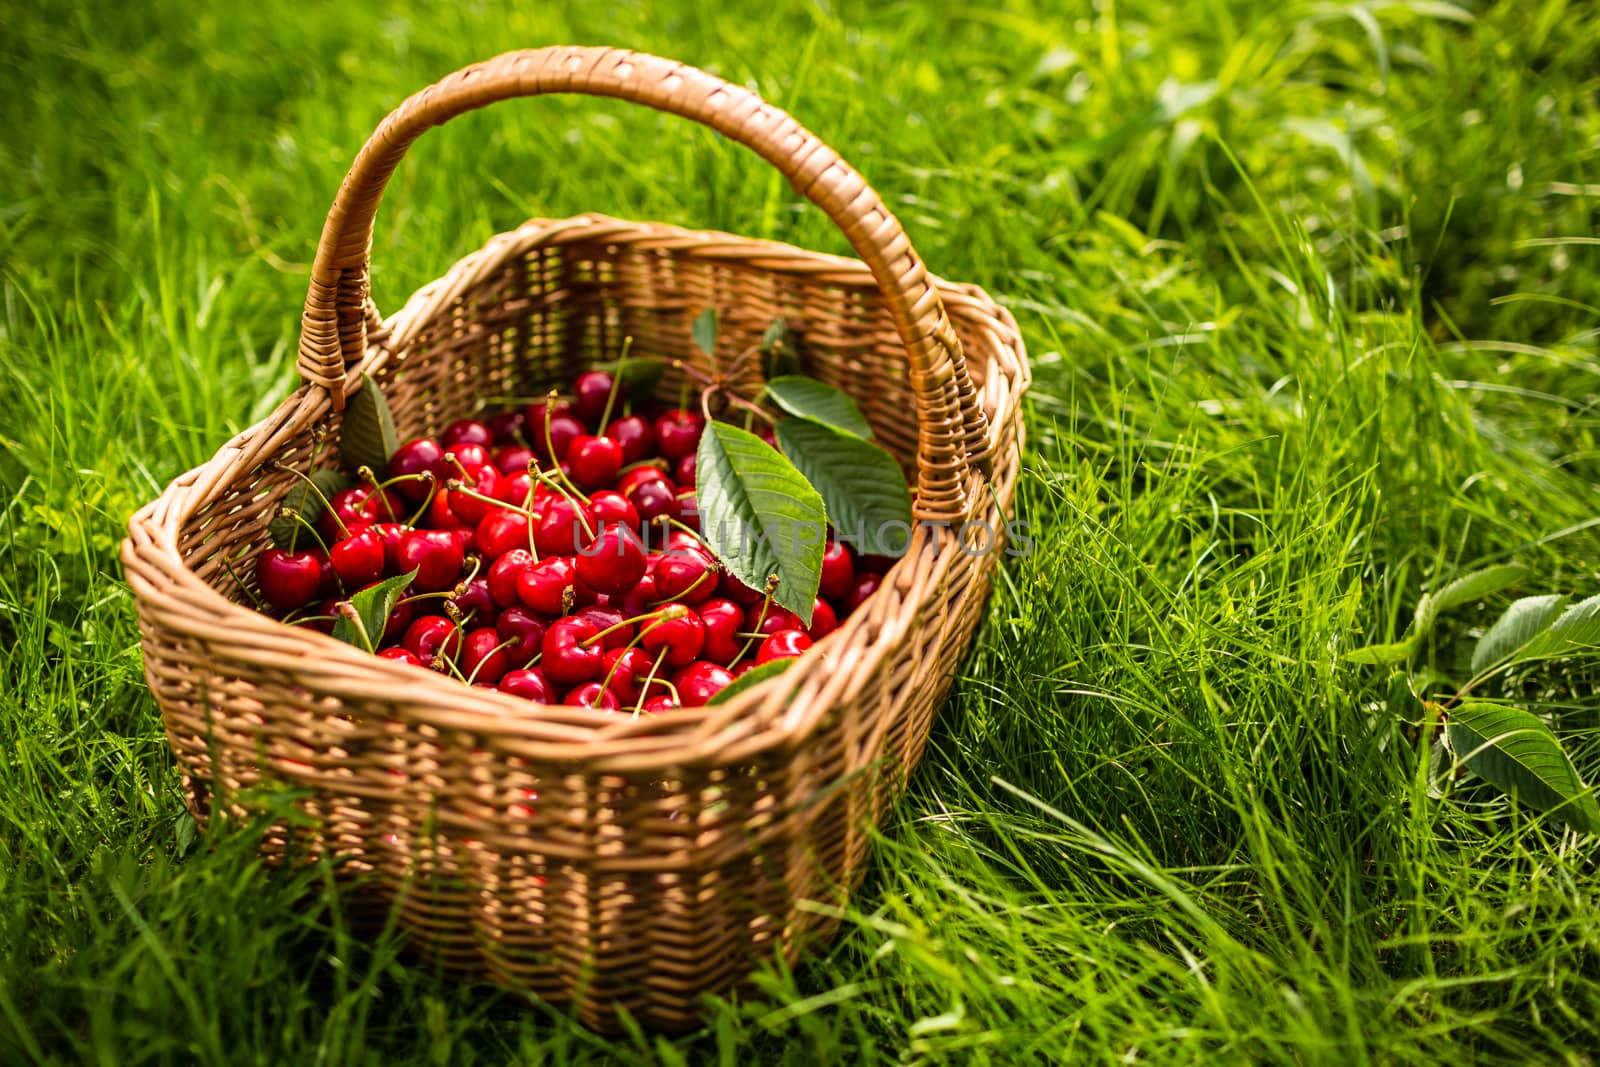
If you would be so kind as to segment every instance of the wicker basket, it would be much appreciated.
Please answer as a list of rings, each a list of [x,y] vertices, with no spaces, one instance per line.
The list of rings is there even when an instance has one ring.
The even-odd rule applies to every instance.
[[[194,816],[258,814],[260,796],[284,785],[295,810],[267,835],[269,856],[333,859],[359,912],[396,913],[412,942],[459,976],[499,981],[575,1007],[585,1023],[607,1028],[619,1005],[652,1027],[693,1026],[702,993],[725,990],[774,953],[789,957],[836,922],[807,900],[838,904],[863,873],[869,831],[922,753],[932,717],[980,618],[996,556],[952,532],[971,522],[1003,530],[1019,464],[1019,400],[1030,378],[1014,319],[979,290],[929,276],[895,219],[856,172],[794,120],[747,91],[670,60],[618,50],[565,47],[507,54],[456,73],[401,104],[361,150],[331,210],[315,257],[298,359],[304,387],[133,516],[121,554],[137,603],[146,667]],[[241,585],[292,478],[279,467],[337,466],[336,432],[347,396],[370,374],[388,394],[402,437],[432,432],[473,411],[476,395],[540,392],[635,338],[635,351],[702,361],[689,326],[707,305],[719,310],[724,342],[738,351],[781,315],[803,336],[812,373],[855,395],[881,441],[915,474],[919,529],[878,593],[792,670],[720,706],[638,717],[529,703],[390,662],[254,612]],[[531,222],[491,240],[382,321],[368,297],[369,238],[383,188],[408,147],[425,129],[497,100],[559,92],[615,96],[695,119],[756,151],[842,228],[862,262],[719,233],[592,216]]]

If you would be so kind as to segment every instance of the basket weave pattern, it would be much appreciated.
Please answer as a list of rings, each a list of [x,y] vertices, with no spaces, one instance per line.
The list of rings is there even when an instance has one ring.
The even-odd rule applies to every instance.
[[[588,1024],[611,1025],[618,1004],[649,1026],[692,1026],[701,993],[726,990],[765,956],[794,954],[835,922],[803,901],[840,902],[864,870],[867,834],[922,753],[933,715],[981,615],[997,554],[961,549],[952,530],[973,519],[1003,531],[1018,469],[1021,397],[1030,377],[1013,319],[978,289],[930,277],[892,216],[855,172],[793,120],[745,91],[668,60],[615,50],[560,48],[509,54],[459,73],[405,101],[362,149],[328,218],[313,271],[298,365],[307,382],[265,421],[245,431],[134,516],[121,555],[136,598],[147,672],[196,817],[251,814],[261,787],[296,786],[296,815],[268,833],[268,854],[298,860],[325,854],[355,883],[350,900],[377,915],[394,909],[413,942],[462,976],[497,980],[576,1007]],[[720,313],[719,349],[743,351],[779,316],[803,337],[810,372],[855,396],[878,437],[917,482],[916,514],[924,523],[878,593],[791,671],[720,706],[638,717],[531,704],[378,658],[250,610],[246,589],[270,519],[299,472],[340,465],[336,440],[345,398],[370,374],[387,393],[403,440],[472,414],[481,395],[537,395],[634,339],[634,351],[705,365],[688,325],[708,305]],[[373,217],[390,173],[422,130],[498,99],[552,91],[614,95],[697,119],[758,151],[841,226],[862,259],[846,259],[735,236],[597,216],[531,221],[464,258],[385,321],[371,305],[367,282]]]

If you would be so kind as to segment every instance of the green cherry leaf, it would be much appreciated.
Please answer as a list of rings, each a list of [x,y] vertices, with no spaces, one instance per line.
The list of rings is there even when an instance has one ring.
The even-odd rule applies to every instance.
[[[809,419],[795,418],[778,421],[774,430],[783,451],[820,494],[837,535],[864,554],[897,557],[905,554],[913,531],[910,493],[902,470],[890,454],[877,445]]]
[[[1585,786],[1557,738],[1543,720],[1522,708],[1486,703],[1465,703],[1448,711],[1447,736],[1452,751],[1471,770],[1512,797],[1537,810],[1550,812],[1574,829],[1588,834],[1600,830],[1600,806]]]
[[[361,590],[348,599],[355,611],[360,623],[341,615],[335,625],[333,635],[336,639],[370,652],[375,651],[391,614],[400,595],[416,576],[417,568],[403,575],[395,576]]]
[[[724,703],[743,692],[768,679],[782,673],[795,662],[796,656],[772,660],[756,667],[737,678],[725,688],[718,692],[708,702],[708,706]]]
[[[369,377],[364,377],[362,388],[349,399],[340,433],[340,452],[351,471],[366,467],[381,477],[391,456],[398,447],[398,437],[390,408],[379,386]]]
[[[718,332],[717,316],[714,308],[708,307],[694,320],[692,328],[692,337],[696,345],[710,358],[714,358]]]
[[[864,439],[871,439],[873,434],[869,424],[850,395],[816,379],[798,376],[787,376],[772,379],[766,386],[767,393],[782,409],[792,415],[822,423],[836,430]]]
[[[711,422],[703,432],[696,460],[696,497],[703,540],[733,575],[753,589],[764,589],[771,575],[779,580],[773,599],[809,624],[820,582],[827,516],[822,497],[788,459],[755,435],[723,422]]]

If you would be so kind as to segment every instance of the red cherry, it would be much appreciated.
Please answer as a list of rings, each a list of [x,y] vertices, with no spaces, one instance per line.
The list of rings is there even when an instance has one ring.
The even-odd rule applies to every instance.
[[[378,657],[419,667],[426,667],[425,663],[414,653],[403,647],[396,646],[379,650]]]
[[[657,559],[654,569],[655,586],[658,599],[681,602],[687,604],[697,604],[711,597],[718,585],[719,577],[715,561],[701,550],[695,549],[672,548]]]
[[[851,614],[881,586],[882,578],[880,574],[870,572],[858,575],[852,589],[841,605],[845,615]]]
[[[551,616],[565,615],[576,604],[577,596],[574,586],[578,573],[572,558],[567,556],[548,556],[526,567],[517,578],[518,595],[524,603],[535,610]]]
[[[628,617],[616,608],[592,606],[581,610],[576,614],[594,625],[597,631],[602,634],[601,641],[602,647],[607,650],[626,646],[631,643],[634,631]]]
[[[482,627],[469,631],[463,640],[459,666],[463,674],[474,682],[497,683],[510,666],[502,638],[495,627]]]
[[[674,474],[675,479],[680,486],[691,486],[696,484],[696,453],[691,453],[677,461]]]
[[[525,414],[521,411],[506,411],[485,420],[495,442],[509,444],[517,441],[522,437],[525,424]]]
[[[645,572],[645,552],[640,540],[630,527],[619,525],[609,525],[602,528],[594,542],[577,555],[576,562],[577,571],[587,585],[600,593],[623,594],[634,587]]]
[[[547,460],[567,456],[574,441],[586,433],[586,428],[579,420],[569,415],[558,415],[551,418],[547,427],[543,422],[530,422],[530,443],[538,455]]]
[[[547,415],[552,419],[564,416],[573,416],[574,410],[572,402],[564,398],[556,398],[553,402],[539,401],[528,405],[524,410],[524,434],[531,440],[542,431]]]
[[[645,481],[633,487],[627,496],[639,517],[641,524],[650,524],[662,519],[677,520],[680,515],[679,505],[674,485],[664,479]]]
[[[642,712],[650,714],[656,714],[672,710],[680,706],[676,700],[668,694],[647,699],[641,707]]]
[[[733,676],[727,668],[705,661],[697,661],[686,666],[675,675],[674,684],[684,707],[698,707],[706,704],[733,681]]]
[[[549,626],[541,642],[542,669],[551,682],[564,686],[571,686],[599,679],[603,670],[603,649],[600,642],[584,643],[598,632],[590,621],[574,616],[558,619]]]
[[[305,606],[317,596],[323,581],[323,565],[319,554],[310,551],[291,553],[275,548],[268,548],[257,560],[256,576],[261,597],[271,606],[282,611],[288,611]]]
[[[368,490],[364,487],[354,487],[337,491],[329,498],[327,507],[317,522],[317,527],[324,540],[330,543],[348,536],[358,526],[370,524],[363,512]]]
[[[535,462],[534,452],[522,444],[511,444],[495,448],[492,454],[495,465],[500,472],[507,476],[518,473],[526,473],[530,465]]]
[[[597,422],[604,413],[616,384],[613,376],[605,371],[593,370],[578,375],[574,382],[574,406],[579,417],[591,423]]]
[[[532,475],[526,469],[506,475],[502,478],[499,499],[518,508],[523,508],[532,494],[536,483]]]
[[[655,449],[656,443],[655,433],[648,421],[636,415],[614,419],[604,430],[605,435],[618,442],[622,450],[625,464],[637,463],[649,457]]]
[[[503,608],[520,603],[517,582],[522,572],[533,563],[533,556],[524,548],[514,548],[499,556],[489,567],[487,579],[491,595],[495,603]]]
[[[694,489],[679,491],[678,498],[679,520],[683,525],[696,532],[700,531],[700,518],[696,494]]]
[[[436,440],[424,436],[401,444],[391,456],[385,471],[387,479],[399,479],[392,482],[393,486],[400,495],[415,505],[425,500],[436,484],[434,479],[421,476],[425,474],[432,475],[443,457],[444,449]]]
[[[384,536],[370,526],[349,537],[334,543],[329,550],[329,559],[340,580],[347,589],[355,589],[375,581],[383,576],[386,564]]]
[[[452,479],[465,477],[470,479],[481,469],[486,467],[493,468],[492,458],[487,447],[481,444],[466,442],[446,449],[440,462],[436,467],[434,472],[442,484]]]
[[[739,678],[750,671],[755,669],[758,665],[754,659],[746,659],[729,669],[735,679]]]
[[[655,481],[668,481],[667,477],[659,467],[651,465],[641,465],[622,472],[619,476],[616,483],[616,490],[626,495],[630,495],[635,488],[648,482]]]
[[[460,528],[463,524],[449,505],[449,491],[441,487],[436,490],[428,505],[425,525],[435,530],[452,530]]]
[[[307,615],[296,620],[291,624],[331,635],[335,627],[338,616],[339,599],[335,598],[327,598]]]
[[[496,560],[519,548],[526,551],[530,543],[530,522],[527,514],[519,509],[500,507],[491,509],[478,523],[475,533],[475,542],[478,549],[487,559]]]
[[[407,628],[401,640],[401,646],[416,655],[425,665],[432,666],[436,657],[442,654],[446,658],[453,658],[460,649],[461,633],[457,624],[443,616],[433,615],[416,618]]]
[[[815,641],[821,639],[838,628],[838,622],[836,614],[829,602],[819,597],[814,601],[811,625],[806,628],[806,634]]]
[[[650,677],[654,666],[654,660],[641,649],[636,647],[609,648],[602,656],[605,672],[605,685],[621,702],[629,704],[637,702],[646,679]],[[651,689],[665,689],[664,673],[658,672],[651,684]]]
[[[515,641],[505,649],[508,661],[513,664],[526,664],[539,653],[542,640],[547,628],[546,620],[526,607],[516,605],[505,608],[496,619],[496,629],[502,641]]]
[[[562,497],[555,497],[544,505],[543,515],[535,527],[534,540],[537,553],[542,556],[570,555],[582,550],[592,541],[596,526],[586,506]]]
[[[496,606],[487,578],[480,576],[470,580],[460,595],[452,597],[451,601],[463,616],[481,620],[489,618],[495,614]]]
[[[717,592],[719,596],[731,600],[745,608],[761,604],[766,597],[759,591],[751,588],[730,573],[725,573],[721,576]]]
[[[743,648],[744,640],[737,636],[744,623],[745,609],[729,599],[718,598],[709,600],[700,605],[697,610],[705,626],[705,638],[702,655],[705,659],[725,665],[731,664]]]
[[[658,599],[653,576],[648,573],[639,579],[635,586],[622,597],[619,608],[628,617],[636,617],[648,613],[655,607]],[[646,562],[659,558],[651,555]]]
[[[452,450],[457,446],[463,444],[475,444],[487,447],[495,443],[495,435],[488,426],[479,421],[471,419],[462,419],[448,425],[439,435],[440,444],[448,450]]]
[[[607,712],[619,710],[620,704],[615,694],[603,687],[600,681],[590,681],[576,687],[569,691],[561,702],[569,706],[584,706]]]
[[[385,554],[385,570],[400,573],[398,569],[398,551],[401,540],[412,528],[402,523],[377,523],[370,528],[383,539]]]
[[[657,439],[657,448],[662,455],[675,462],[696,451],[704,425],[704,418],[697,413],[683,410],[676,410],[663,415],[656,420],[653,428]]]
[[[762,425],[757,428],[756,432],[759,437],[776,451],[779,447],[774,428],[769,425]]]
[[[465,484],[465,491],[450,490],[449,507],[463,524],[475,526],[492,511],[505,510],[492,501],[498,499],[502,489],[502,476],[493,465],[485,465],[471,470],[471,478],[461,479]]]
[[[588,507],[597,525],[616,524],[637,530],[640,524],[638,512],[625,496],[613,490],[602,490],[591,495]]]
[[[556,695],[554,689],[542,671],[537,668],[509,671],[500,680],[497,687],[500,691],[542,704],[556,704]]]
[[[623,456],[621,446],[611,438],[585,435],[575,438],[564,458],[570,466],[573,478],[582,487],[591,491],[610,485],[615,481],[622,466]]]
[[[318,593],[324,596],[332,596],[340,591],[340,582],[328,555],[321,547],[308,550],[317,561],[320,574]]]
[[[822,561],[821,578],[819,591],[822,596],[835,601],[846,599],[854,587],[855,577],[854,553],[849,546],[839,541],[830,539],[825,547]]]
[[[640,644],[653,659],[661,649],[666,649],[666,664],[676,667],[685,666],[698,657],[704,645],[705,629],[700,617],[694,611],[675,605],[664,610],[655,620],[641,623]]]
[[[416,569],[415,587],[422,592],[441,591],[452,587],[459,578],[464,561],[464,549],[457,537],[447,530],[413,530],[402,537],[397,553],[397,567],[403,573]]]
[[[777,659],[796,657],[813,645],[813,640],[800,629],[784,629],[771,634],[762,643],[756,657],[757,664],[764,664]]]
[[[759,605],[746,609],[746,625],[748,632],[753,632],[768,636],[783,630],[804,630],[804,625],[798,616],[774,603],[767,608],[764,615]]]

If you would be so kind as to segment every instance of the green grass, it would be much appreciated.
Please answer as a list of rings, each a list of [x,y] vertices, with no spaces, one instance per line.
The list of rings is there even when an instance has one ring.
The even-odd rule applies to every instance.
[[[1430,795],[1416,709],[1393,714],[1386,672],[1345,662],[1350,648],[1399,635],[1421,590],[1473,566],[1514,557],[1534,570],[1523,587],[1452,616],[1431,653],[1444,663],[1515,594],[1600,587],[1600,244],[1600,19],[1591,5],[1550,0],[1456,7],[1441,3],[1009,3],[1001,9],[773,2],[738,11],[700,3],[316,5],[257,0],[224,17],[213,4],[149,3],[8,8],[0,41],[0,940],[0,1063],[1015,1062],[1591,1062],[1600,1035],[1600,928],[1595,845],[1459,782],[1446,800]],[[988,619],[837,942],[792,973],[770,969],[688,1038],[596,1038],[555,1010],[398,962],[395,939],[356,940],[318,873],[264,872],[247,829],[195,841],[141,663],[115,547],[129,513],[287,395],[307,263],[336,184],[364,137],[395,101],[457,66],[514,46],[612,42],[677,56],[758,88],[840,148],[885,195],[936,272],[985,285],[1018,314],[1036,366],[1021,514],[1033,525],[1036,553],[1006,565]],[[564,98],[504,105],[424,137],[393,183],[374,240],[376,298],[386,310],[487,238],[531,215],[602,210],[845,250],[843,239],[750,156],[687,124],[613,103]],[[1593,667],[1573,662],[1511,685],[1556,719],[1586,775],[1600,773]]]

